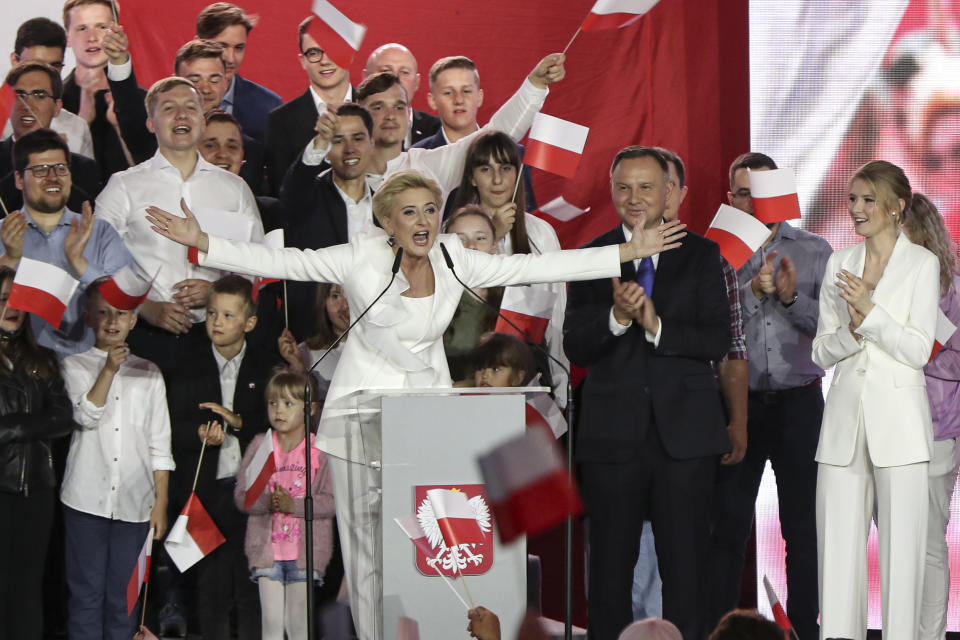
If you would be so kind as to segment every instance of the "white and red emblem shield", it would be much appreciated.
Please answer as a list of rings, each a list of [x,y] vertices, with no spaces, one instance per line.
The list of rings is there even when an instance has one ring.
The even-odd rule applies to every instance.
[[[494,554],[493,518],[488,505],[488,501],[482,484],[469,484],[467,485],[423,485],[415,487],[415,499],[416,517],[426,537],[427,544],[434,554],[429,556],[418,546],[416,550],[416,567],[425,576],[438,577],[438,572],[449,577],[460,575],[480,575],[489,571],[493,564]],[[445,489],[463,492],[467,498],[481,535],[468,540],[463,540],[455,547],[449,547],[445,544],[442,531],[427,495],[427,491],[433,489]]]

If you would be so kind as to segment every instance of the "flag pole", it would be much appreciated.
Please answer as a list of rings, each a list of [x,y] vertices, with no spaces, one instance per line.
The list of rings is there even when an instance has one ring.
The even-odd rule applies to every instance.
[[[143,599],[141,607],[141,614],[140,627],[144,626],[146,610],[147,594],[148,594],[149,580],[144,583]]]
[[[288,301],[287,290],[287,281],[283,279],[283,300],[284,314],[285,322],[284,327],[288,329],[289,327]]]
[[[442,578],[465,608],[469,610],[470,608],[466,601],[463,598],[456,590],[454,586],[447,576],[444,575],[437,565],[436,559],[427,559],[427,564],[433,567],[437,574]]]
[[[1,197],[0,199],[0,209],[2,209],[4,216],[5,217],[9,216],[9,212],[5,204],[2,199]]]
[[[112,12],[113,20],[116,25],[119,25],[118,8],[117,4],[117,0],[110,0],[110,4]]]
[[[476,607],[463,573],[458,564],[457,567],[460,578],[466,593],[467,599],[469,601],[471,609]]]
[[[581,31],[581,27],[578,27],[578,28],[562,52],[562,55],[565,55],[567,51],[577,37],[580,33]]]
[[[511,198],[511,202],[514,202],[518,193],[519,185],[523,177],[522,173],[525,165],[521,163],[516,179],[512,197]]]
[[[203,440],[202,446],[196,469],[192,487],[191,494],[195,492],[198,481],[200,468],[204,452],[207,445],[207,437],[205,436]],[[205,426],[209,429],[211,424],[209,421]]]

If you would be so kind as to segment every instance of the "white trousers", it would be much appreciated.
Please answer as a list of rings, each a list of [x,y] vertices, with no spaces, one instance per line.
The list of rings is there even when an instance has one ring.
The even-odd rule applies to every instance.
[[[382,548],[380,536],[380,511],[381,507],[380,472],[365,465],[351,462],[329,455],[328,460],[331,469],[340,542],[353,620],[359,640],[382,640],[383,629],[382,610]]]
[[[950,505],[957,478],[959,448],[956,439],[935,441],[928,471],[929,493],[929,509],[926,560],[920,621],[920,640],[944,640],[946,632],[947,611],[950,579],[948,549],[945,536],[950,516]]]
[[[917,640],[919,631],[920,605],[926,545],[928,509],[925,497],[928,491],[928,462],[889,467],[874,467],[870,460],[862,423],[858,428],[856,448],[852,461],[846,467],[819,463],[816,502],[821,626],[820,637],[865,640],[867,624],[867,540],[875,503],[881,576],[882,620],[884,640]]]

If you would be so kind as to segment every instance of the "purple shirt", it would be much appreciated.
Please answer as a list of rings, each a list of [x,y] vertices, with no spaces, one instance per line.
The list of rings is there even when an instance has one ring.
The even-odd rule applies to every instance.
[[[927,394],[929,399],[935,440],[944,440],[960,437],[960,329],[953,334],[934,359],[924,367]],[[940,308],[954,325],[960,326],[960,276],[955,275],[952,288],[940,301]]]

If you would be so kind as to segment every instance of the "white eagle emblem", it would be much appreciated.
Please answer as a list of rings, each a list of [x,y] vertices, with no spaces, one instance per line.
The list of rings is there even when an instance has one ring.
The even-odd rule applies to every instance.
[[[467,567],[469,562],[478,567],[483,563],[484,553],[475,553],[477,543],[466,543],[453,547],[447,547],[432,507],[428,499],[424,498],[417,509],[417,519],[431,547],[437,551],[436,556],[427,559],[427,563],[432,566],[439,563],[441,568],[455,575]],[[492,531],[491,516],[488,505],[480,494],[468,500],[474,516],[481,531],[486,535]]]

